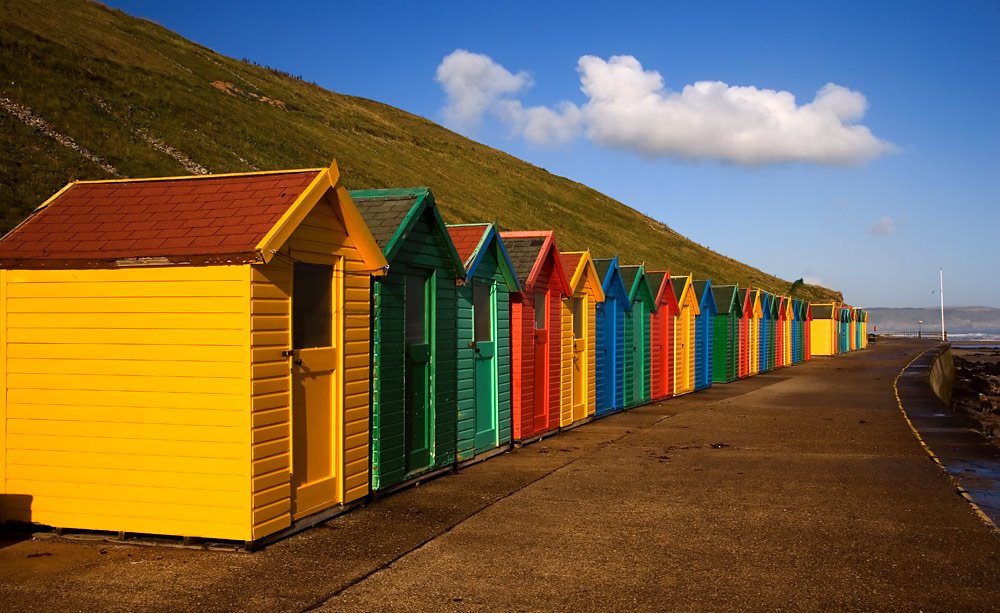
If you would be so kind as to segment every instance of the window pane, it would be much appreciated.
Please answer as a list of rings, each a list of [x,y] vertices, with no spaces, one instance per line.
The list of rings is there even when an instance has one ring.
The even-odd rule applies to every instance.
[[[293,348],[297,349],[332,346],[332,288],[333,282],[332,267],[328,265],[320,265],[295,262],[293,270],[293,298],[292,302]]]
[[[405,285],[405,311],[406,341],[411,344],[421,344],[426,342],[425,322],[426,324],[427,278],[421,275],[407,275]]]
[[[584,336],[584,309],[585,299],[581,298],[573,298],[573,333],[575,339],[582,339]]]
[[[547,294],[543,292],[536,292],[534,304],[535,306],[535,329],[542,330],[546,328],[546,322],[548,310],[547,305]]]
[[[473,284],[473,291],[475,341],[484,341],[488,342],[493,340],[492,329],[491,286],[482,284]]]

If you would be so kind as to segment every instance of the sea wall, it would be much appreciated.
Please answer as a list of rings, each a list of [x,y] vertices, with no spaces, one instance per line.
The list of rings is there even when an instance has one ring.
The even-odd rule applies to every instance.
[[[956,379],[956,370],[950,344],[942,343],[938,350],[937,356],[933,360],[929,373],[930,384],[935,394],[941,401],[950,406],[953,391]]]

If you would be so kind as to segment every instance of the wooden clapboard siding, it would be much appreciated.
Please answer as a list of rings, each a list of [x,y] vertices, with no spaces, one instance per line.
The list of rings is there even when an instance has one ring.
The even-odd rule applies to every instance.
[[[512,408],[513,438],[519,440],[530,437],[534,429],[533,421],[535,385],[534,348],[533,326],[534,318],[534,310],[533,295],[514,293],[511,298],[511,337],[513,384]]]
[[[214,266],[79,270],[9,270],[0,272],[0,320],[3,326],[2,369],[6,393],[0,400],[3,499],[2,518],[100,530],[161,533],[249,540],[251,440],[246,406],[251,393],[250,332],[250,270],[248,266]]]
[[[593,293],[588,293],[587,297],[588,327],[587,332],[588,364],[586,370],[588,379],[587,386],[587,416],[594,416],[596,411],[596,353],[597,349],[596,330],[596,313],[597,301]]]

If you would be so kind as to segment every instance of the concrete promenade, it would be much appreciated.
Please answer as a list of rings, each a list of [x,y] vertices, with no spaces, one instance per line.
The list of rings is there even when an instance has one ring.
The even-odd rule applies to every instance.
[[[505,610],[1000,610],[1000,543],[919,444],[900,413],[892,385],[901,368],[928,345],[894,340],[851,355],[826,358],[600,420],[387,498],[253,554],[42,540],[20,540],[8,533],[0,544],[0,602],[6,610],[209,610],[298,611],[316,608],[332,611]]]

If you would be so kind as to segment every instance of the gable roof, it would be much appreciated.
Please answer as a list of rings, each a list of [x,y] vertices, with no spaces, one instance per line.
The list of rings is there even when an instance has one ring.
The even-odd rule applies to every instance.
[[[718,313],[724,315],[734,314],[738,316],[742,316],[742,302],[739,298],[739,293],[737,285],[723,285],[721,286],[713,286],[712,291],[717,307]]]
[[[378,274],[386,263],[340,182],[339,171],[334,161],[329,168],[103,181],[78,181],[70,183],[37,208],[34,213],[0,241],[0,265],[10,268],[84,268],[146,265],[259,263],[269,261],[321,198],[332,190],[346,225],[367,264]]]
[[[560,257],[564,270],[570,278],[570,285],[574,293],[580,288],[587,286],[597,302],[603,302],[605,298],[602,281],[594,265],[594,261],[589,251],[578,252],[561,252]]]
[[[718,308],[714,298],[714,294],[711,290],[711,280],[696,280],[692,283],[695,294],[699,301],[699,306],[703,312],[708,307],[711,314],[718,314]]]
[[[434,200],[433,194],[428,187],[362,190],[351,190],[350,195],[387,260],[391,261],[422,214],[429,212],[435,225],[440,228],[445,248],[458,276],[463,278],[466,272],[464,264],[457,252]]]
[[[557,283],[564,295],[572,295],[572,289],[559,257],[559,252],[555,242],[553,231],[512,231],[500,233],[523,288],[525,291],[533,288],[547,258],[552,258]]]
[[[630,301],[643,300],[649,302],[653,310],[657,309],[656,296],[645,275],[644,265],[619,266],[625,284],[629,289],[629,297]]]
[[[492,250],[496,256],[507,285],[510,291],[520,291],[520,283],[504,244],[499,235],[494,224],[490,223],[478,224],[455,224],[446,226],[456,250],[465,265],[467,278],[473,277],[484,256]]]
[[[602,284],[602,288],[605,296],[605,302],[613,293],[626,299],[618,301],[624,310],[631,310],[631,305],[628,299],[628,288],[625,286],[620,273],[617,256],[612,258],[598,259],[594,259],[594,265]]]
[[[647,271],[647,279],[651,288],[654,292],[656,301],[658,305],[667,305],[669,310],[676,315],[679,309],[676,295],[674,293],[673,284],[671,280],[670,270],[665,271]]]
[[[695,292],[693,284],[692,275],[686,276],[675,276],[671,277],[671,282],[678,301],[679,309],[683,307],[684,303],[688,303],[690,307],[693,307],[695,316],[701,313],[701,309],[698,298]]]

